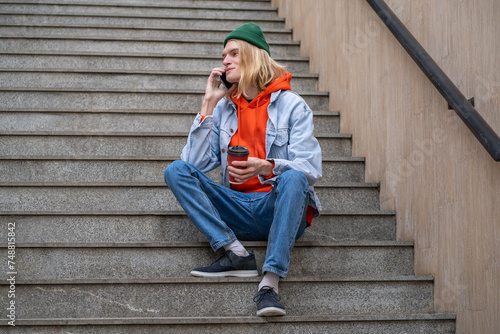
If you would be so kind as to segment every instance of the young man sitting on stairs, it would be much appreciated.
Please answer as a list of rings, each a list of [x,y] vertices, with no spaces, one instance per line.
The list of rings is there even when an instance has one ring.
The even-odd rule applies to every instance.
[[[257,304],[257,316],[286,315],[285,309],[280,302],[279,292],[279,280],[287,275],[290,259],[290,253],[296,240],[301,237],[314,216],[319,215],[320,203],[312,187],[322,174],[320,145],[313,135],[313,113],[303,99],[290,88],[291,75],[271,58],[268,44],[260,27],[253,23],[247,23],[237,28],[226,37],[222,54],[222,67],[214,68],[208,78],[201,110],[195,119],[190,131],[187,143],[182,152],[180,161],[175,161],[165,171],[165,180],[192,222],[206,237],[214,251],[224,248],[224,254],[210,266],[195,268],[190,275],[202,277],[248,277],[259,276],[253,251],[248,252],[240,241],[267,241],[267,249],[262,271],[264,275],[254,300]],[[247,161],[235,161],[228,166],[228,149],[233,146],[246,147],[250,153]],[[221,166],[221,182],[217,184],[204,173]],[[221,84],[220,77],[224,75],[232,86],[228,89]]]

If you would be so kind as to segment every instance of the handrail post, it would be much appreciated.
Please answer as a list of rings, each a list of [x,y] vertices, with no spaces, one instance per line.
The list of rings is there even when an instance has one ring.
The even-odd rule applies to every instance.
[[[467,99],[433,59],[408,30],[405,25],[401,22],[397,16],[383,0],[366,0],[404,48],[436,88],[458,115],[492,157],[496,161],[500,161],[500,138],[484,119],[476,110]]]

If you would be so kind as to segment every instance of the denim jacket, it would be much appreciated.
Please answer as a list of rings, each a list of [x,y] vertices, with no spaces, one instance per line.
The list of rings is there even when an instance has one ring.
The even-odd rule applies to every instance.
[[[304,172],[309,184],[310,194],[310,204],[315,212],[314,217],[320,214],[321,206],[313,186],[322,176],[322,164],[321,149],[317,140],[313,135],[313,113],[304,100],[297,94],[291,91],[280,90],[272,93],[268,109],[269,118],[267,122],[265,143],[266,159],[273,160],[275,165],[273,172],[276,176],[267,180],[261,176],[258,177],[262,183],[274,184],[276,177],[288,170],[292,169]],[[221,99],[214,110],[213,115],[203,118],[198,114],[195,119],[189,134],[187,143],[182,152],[181,159],[193,165],[204,172],[208,172],[220,166],[222,174],[220,184],[230,188],[227,165],[227,150],[232,136],[238,127],[236,105],[229,99]]]

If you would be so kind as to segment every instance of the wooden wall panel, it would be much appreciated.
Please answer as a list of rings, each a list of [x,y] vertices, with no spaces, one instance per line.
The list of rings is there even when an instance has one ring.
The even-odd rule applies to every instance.
[[[500,191],[500,163],[493,160],[434,88],[364,0],[272,0],[289,28],[293,28],[295,40],[301,40],[301,55],[311,57],[311,72],[320,74],[320,89],[330,92],[330,108],[341,112],[341,132],[353,134],[353,156],[366,156],[366,182],[381,182],[381,208],[397,210],[398,239],[415,241],[416,274],[435,274],[435,303],[437,312],[457,312],[457,333],[497,333],[500,326]],[[477,110],[500,135],[500,0],[395,0],[387,2],[434,59],[467,97],[474,96]]]

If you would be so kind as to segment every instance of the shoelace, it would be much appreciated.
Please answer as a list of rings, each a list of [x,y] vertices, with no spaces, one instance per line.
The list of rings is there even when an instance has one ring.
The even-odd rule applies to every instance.
[[[270,294],[271,297],[274,301],[279,302],[281,301],[281,297],[275,292],[273,288],[268,288],[270,289],[261,289],[258,293],[254,298],[253,301],[257,303],[258,303],[264,298],[266,294]]]

